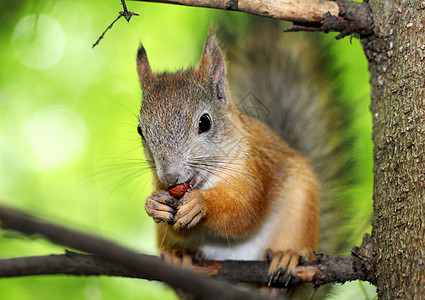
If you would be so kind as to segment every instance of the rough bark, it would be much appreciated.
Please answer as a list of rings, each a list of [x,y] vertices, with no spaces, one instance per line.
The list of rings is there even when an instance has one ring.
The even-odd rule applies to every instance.
[[[425,113],[424,99],[425,39],[424,23],[425,17],[425,2],[409,0],[405,1],[371,0],[370,5],[374,18],[375,36],[362,41],[369,61],[369,68],[371,73],[372,97],[371,109],[373,116],[374,172],[374,216],[372,222],[373,229],[372,234],[378,293],[379,299],[422,299],[425,294],[425,215],[424,185]]]

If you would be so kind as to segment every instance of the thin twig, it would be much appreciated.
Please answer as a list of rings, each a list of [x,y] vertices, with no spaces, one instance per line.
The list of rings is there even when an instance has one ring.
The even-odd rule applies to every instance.
[[[123,15],[122,16],[121,11],[119,15],[107,28],[106,28],[96,41],[92,46],[92,48],[93,48],[98,45],[101,39],[103,39],[106,33],[109,29],[111,29],[115,22],[119,20]]]
[[[100,40],[102,40],[104,37],[107,31],[112,28],[113,25],[122,17],[123,17],[129,22],[132,16],[138,16],[139,14],[129,11],[128,10],[126,5],[125,0],[121,0],[121,3],[123,7],[123,11],[120,11],[118,16],[103,32],[92,46],[92,48],[93,48],[99,44]]]

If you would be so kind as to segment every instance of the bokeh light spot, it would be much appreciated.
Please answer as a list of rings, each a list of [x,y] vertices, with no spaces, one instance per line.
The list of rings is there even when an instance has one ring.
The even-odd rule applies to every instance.
[[[48,16],[43,14],[33,15],[35,14],[24,17],[20,20],[16,26],[13,33],[12,42],[15,55],[20,62],[27,67],[35,69],[46,69],[55,65],[62,58],[66,40],[65,35],[59,22]]]
[[[64,106],[55,105],[43,108],[36,112],[29,120],[26,125],[28,142],[32,150],[38,159],[38,168],[48,168],[63,164],[83,153],[87,147],[88,137],[88,131],[85,123],[77,113]]]

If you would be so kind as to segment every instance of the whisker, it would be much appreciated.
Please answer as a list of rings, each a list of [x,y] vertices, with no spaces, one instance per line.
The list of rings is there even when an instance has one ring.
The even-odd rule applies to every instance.
[[[207,180],[210,182],[212,181],[202,172],[207,172],[207,173],[218,177],[222,180],[225,185],[231,186],[233,190],[234,190],[242,196],[246,195],[245,194],[245,193],[240,190],[239,188],[235,190],[235,186],[231,185],[229,178],[226,178],[225,174],[226,175],[232,179],[237,179],[234,173],[228,171],[236,171],[234,170],[225,170],[218,168],[214,166],[202,164],[189,164],[192,168],[196,170],[197,169],[199,170],[198,174],[203,180]],[[245,173],[239,170],[236,170],[241,174],[246,175]],[[202,169],[198,168],[200,165]]]
[[[159,249],[163,248],[163,247],[167,233],[168,229],[168,228],[167,226],[164,234],[158,247]]]
[[[205,177],[202,179],[209,179],[206,174],[202,174],[202,172],[206,172],[212,175],[214,175],[225,181],[229,180],[222,175],[224,174],[221,174],[220,170],[208,169],[208,166],[204,166],[200,165],[205,168],[199,170],[198,175],[199,176],[203,175]],[[193,169],[197,170],[199,166],[195,165],[190,165]],[[226,174],[224,175],[233,176],[230,174]]]
[[[137,170],[133,170],[133,171],[126,174],[121,177],[115,184],[111,186],[112,188],[110,191],[109,196],[113,194],[117,189],[123,186],[127,186],[128,185],[136,179],[148,173],[151,170],[142,170],[144,171]],[[145,183],[147,182],[146,180]]]
[[[230,159],[226,157],[193,157],[192,160],[198,162],[208,162],[222,164],[229,164],[227,163],[234,164],[243,165],[243,163],[244,159],[239,159],[241,160],[240,164],[239,162],[235,161],[235,159]]]
[[[231,186],[233,190],[240,194],[242,196],[244,196],[244,194],[240,189],[236,189],[235,191],[235,187],[230,183],[228,178],[224,177],[221,173],[217,172],[213,172],[210,170],[203,169],[202,171],[206,171],[210,174],[214,175],[220,178],[225,185],[230,186]],[[210,182],[212,186],[212,182],[210,178],[205,174],[201,174],[203,173],[199,172],[198,175],[203,180],[207,182]]]
[[[136,151],[139,153],[139,152],[141,149],[140,145],[135,147],[131,148],[126,151],[119,154],[115,157],[112,159],[119,159],[123,157],[128,154],[133,152]]]
[[[208,165],[209,166],[217,168],[224,168],[231,169],[231,168],[236,171],[237,171],[241,168],[235,168],[238,167],[243,166],[246,164],[231,162],[233,161],[224,161],[205,159],[192,159],[191,162],[198,164]]]
[[[220,167],[212,165],[200,163],[192,163],[189,165],[195,169],[205,168],[204,169],[204,170],[208,170],[211,173],[215,175],[218,175],[222,173],[231,177],[234,179],[236,178],[234,173],[242,174],[246,174],[240,170],[229,167]],[[216,171],[216,173],[213,173],[213,171]]]
[[[105,99],[113,102],[119,105],[124,108],[129,112],[130,112],[131,115],[136,118],[137,121],[139,121],[139,117],[138,115],[134,113],[134,111],[130,109],[130,108],[119,102],[111,98],[107,97],[105,97]]]
[[[231,243],[229,237],[227,233],[227,225],[225,222],[224,232],[225,230],[225,238],[228,244],[229,250],[232,257],[232,250]]]

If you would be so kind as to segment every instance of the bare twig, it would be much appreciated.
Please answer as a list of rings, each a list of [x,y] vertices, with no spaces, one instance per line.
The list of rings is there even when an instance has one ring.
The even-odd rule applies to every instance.
[[[6,229],[14,230],[29,235],[39,234],[51,241],[58,244],[93,254],[104,260],[108,261],[129,270],[131,272],[136,272],[147,279],[165,282],[176,288],[183,290],[197,297],[208,299],[262,299],[262,297],[253,291],[248,292],[237,288],[225,282],[221,282],[192,273],[166,264],[157,258],[139,254],[133,251],[98,237],[88,234],[70,230],[63,227],[38,220],[32,216],[0,205],[0,216],[1,226]]]
[[[123,11],[120,11],[118,16],[105,30],[99,37],[96,41],[92,46],[92,48],[93,48],[98,45],[101,39],[103,39],[107,31],[112,28],[113,25],[122,17],[123,17],[129,22],[132,16],[138,16],[139,14],[129,11],[128,10],[126,5],[125,0],[121,0],[121,3],[123,7]]]
[[[139,14],[129,11],[128,10],[126,5],[125,0],[121,0],[121,3],[123,7],[123,11],[120,12],[120,15],[123,15],[127,21],[128,22],[130,21],[131,17],[135,15],[135,16],[139,16]]]
[[[295,26],[289,29],[289,31],[319,31],[328,32],[333,31],[342,33],[337,38],[352,34],[365,36],[373,33],[373,25],[372,14],[366,2],[361,3],[344,0],[335,1],[323,0],[266,0],[262,1],[242,0],[134,0],[136,1],[166,3],[189,6],[204,7],[225,10],[233,10],[282,20],[293,21]]]

